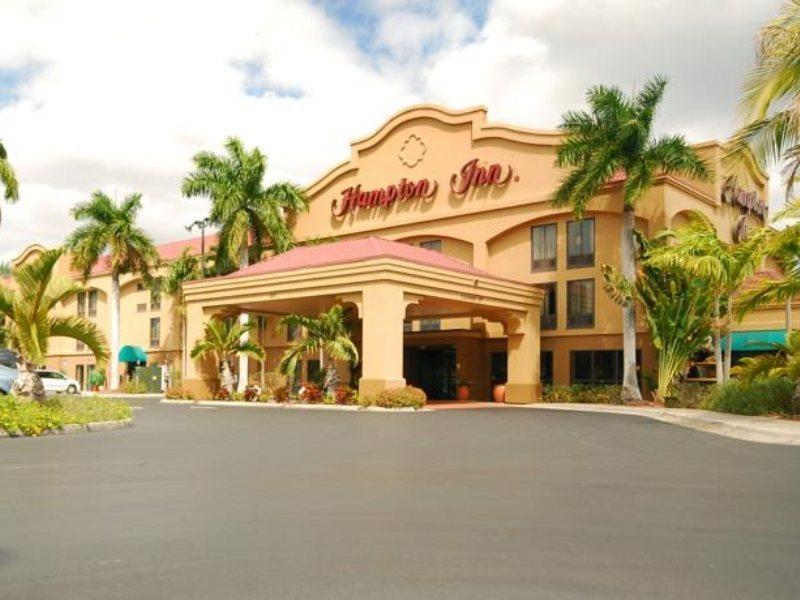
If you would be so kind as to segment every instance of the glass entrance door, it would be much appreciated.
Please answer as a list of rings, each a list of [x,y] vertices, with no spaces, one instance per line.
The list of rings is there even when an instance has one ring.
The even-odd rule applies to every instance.
[[[438,345],[436,346],[405,346],[404,351],[404,376],[408,384],[416,386],[424,390],[429,399],[451,399],[455,398],[456,376],[456,347],[452,345]]]

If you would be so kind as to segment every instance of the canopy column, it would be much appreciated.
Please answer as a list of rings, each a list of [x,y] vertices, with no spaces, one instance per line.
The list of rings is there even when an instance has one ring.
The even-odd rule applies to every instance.
[[[508,362],[508,381],[506,385],[506,402],[520,404],[535,402],[541,398],[540,365],[539,309],[508,317],[506,322]]]
[[[400,388],[406,385],[403,375],[403,323],[406,305],[402,288],[390,283],[381,283],[365,286],[362,292],[362,299],[360,309],[363,322],[362,332],[362,375],[359,385],[359,394],[370,395],[386,389]]]

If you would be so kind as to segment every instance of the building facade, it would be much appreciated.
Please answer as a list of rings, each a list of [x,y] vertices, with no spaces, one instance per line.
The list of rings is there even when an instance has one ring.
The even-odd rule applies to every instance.
[[[434,397],[452,397],[457,382],[470,381],[474,399],[489,399],[494,383],[507,383],[511,401],[533,401],[541,383],[618,383],[621,378],[621,309],[602,291],[602,264],[620,264],[621,176],[599,192],[580,221],[567,209],[554,208],[548,200],[564,174],[553,165],[560,134],[489,123],[484,107],[457,111],[419,104],[396,114],[374,133],[351,144],[349,158],[307,187],[311,210],[294,218],[294,233],[301,247],[228,276],[186,285],[185,334],[172,298],[158,297],[131,278],[123,282],[122,343],[146,348],[149,363],[170,364],[197,393],[207,393],[215,384],[215,366],[187,360],[180,348],[195,341],[208,317],[248,314],[258,322],[255,338],[268,350],[265,365],[249,362],[247,377],[255,383],[275,367],[293,334],[276,325],[286,312],[320,312],[336,302],[352,308],[363,361],[359,367],[340,367],[345,380],[361,380],[368,391],[414,382]],[[685,223],[689,211],[698,210],[710,218],[722,239],[731,241],[764,224],[767,179],[754,168],[731,174],[722,162],[722,146],[710,142],[695,146],[715,172],[709,183],[662,175],[636,208],[636,226],[647,235]],[[62,310],[90,316],[107,329],[108,275],[100,268],[87,282],[86,298],[78,297]],[[80,377],[94,362],[71,341],[54,343],[48,366]],[[750,316],[740,327],[753,330],[782,330],[784,314],[777,306]],[[638,325],[637,345],[642,373],[654,372],[656,355],[642,320]],[[306,358],[298,377],[311,380],[320,366],[315,357]],[[196,239],[160,247],[167,261],[187,243],[197,250]],[[417,248],[409,255],[394,242]],[[37,249],[31,247],[18,260],[24,260]]]

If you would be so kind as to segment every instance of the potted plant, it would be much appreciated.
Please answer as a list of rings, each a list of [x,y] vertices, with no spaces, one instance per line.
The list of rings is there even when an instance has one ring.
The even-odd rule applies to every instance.
[[[492,391],[492,397],[493,401],[497,403],[501,403],[505,401],[505,395],[506,387],[505,382],[500,382],[498,381],[493,384]]]
[[[470,400],[470,389],[474,383],[470,381],[462,380],[457,383],[456,390],[456,399],[460,401],[466,401]]]
[[[89,375],[88,380],[88,384],[91,390],[95,392],[99,391],[100,387],[106,384],[105,372],[101,370],[93,370]]]

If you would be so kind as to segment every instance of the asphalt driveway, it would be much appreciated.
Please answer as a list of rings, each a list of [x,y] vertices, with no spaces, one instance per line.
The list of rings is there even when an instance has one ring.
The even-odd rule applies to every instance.
[[[135,401],[137,422],[132,430],[0,441],[0,599],[122,599],[409,598],[549,598],[800,598],[800,448],[768,446],[734,440],[635,417],[505,409],[396,414],[190,408]]]

